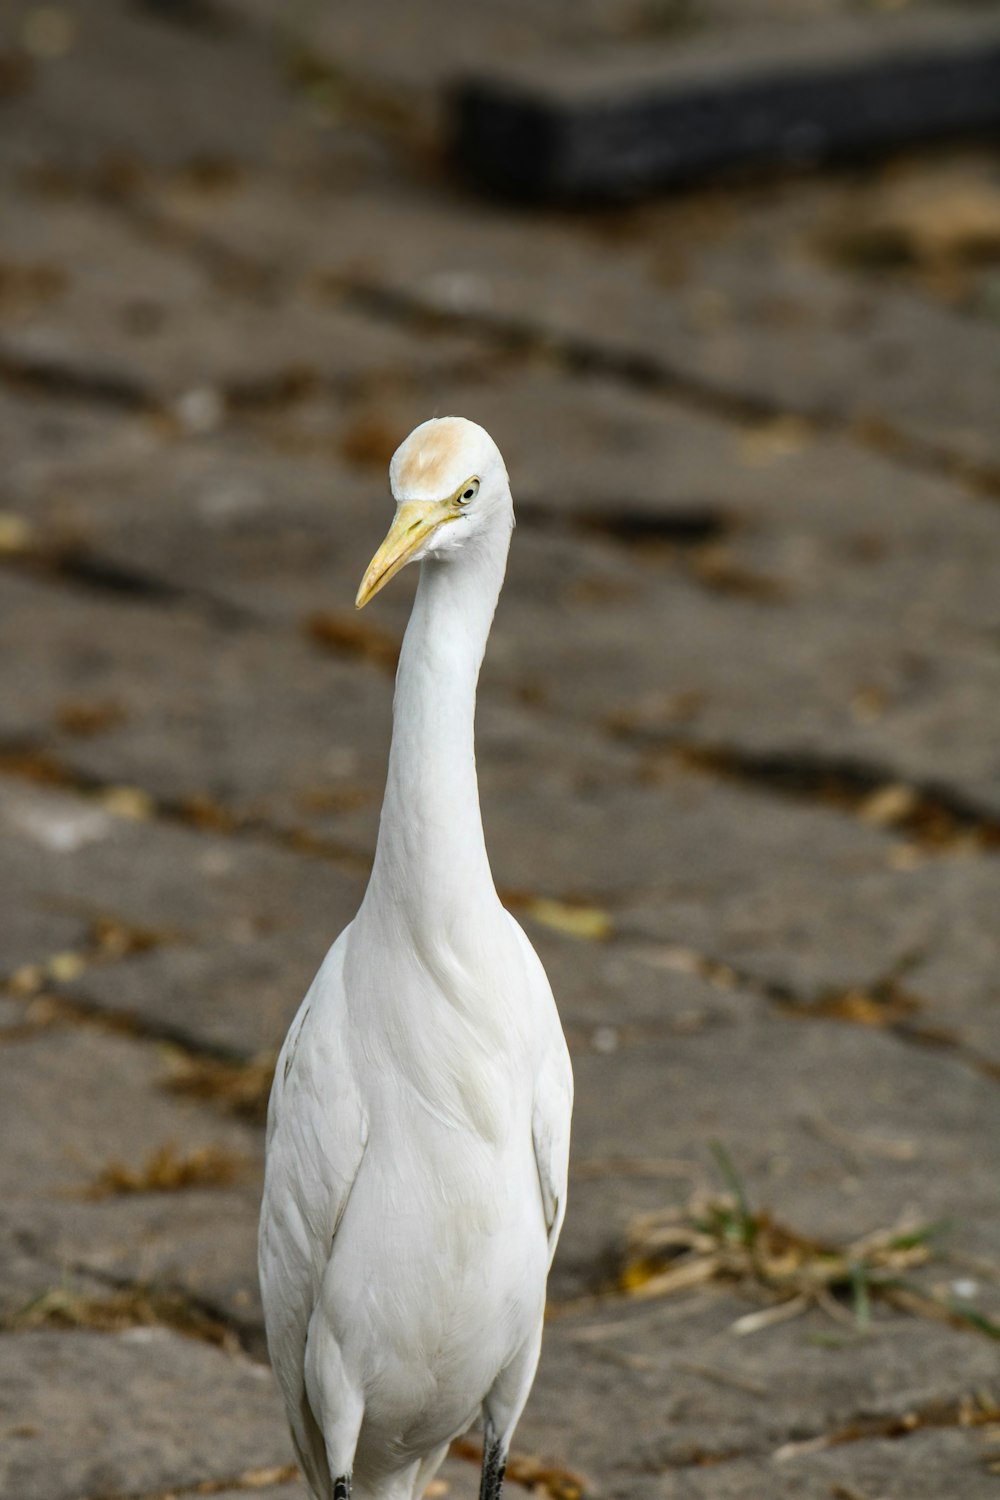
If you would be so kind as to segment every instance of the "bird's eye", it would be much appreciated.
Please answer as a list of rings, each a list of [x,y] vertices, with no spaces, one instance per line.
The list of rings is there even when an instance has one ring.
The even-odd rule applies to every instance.
[[[470,479],[464,484],[456,497],[457,503],[461,506],[467,505],[478,493],[480,485],[479,479],[474,477]]]

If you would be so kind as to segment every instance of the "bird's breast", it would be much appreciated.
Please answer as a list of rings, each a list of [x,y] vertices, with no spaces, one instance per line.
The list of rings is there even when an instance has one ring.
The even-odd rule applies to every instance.
[[[418,1111],[401,1110],[389,1128],[374,1121],[366,1154],[335,1242],[327,1280],[328,1312],[336,1338],[365,1391],[367,1420],[385,1432],[422,1434],[420,1441],[430,1440],[421,1423],[441,1424],[446,1438],[472,1415],[498,1375],[541,1322],[547,1266],[546,1236],[529,1128],[495,1148],[476,1135],[439,1124]]]

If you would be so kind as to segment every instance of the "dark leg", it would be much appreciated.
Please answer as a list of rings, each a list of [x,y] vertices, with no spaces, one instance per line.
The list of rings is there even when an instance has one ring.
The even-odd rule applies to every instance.
[[[506,1454],[491,1422],[487,1421],[484,1430],[483,1460],[480,1491],[480,1500],[500,1500],[506,1465]]]
[[[351,1492],[351,1476],[348,1474],[334,1480],[334,1500],[350,1500]]]

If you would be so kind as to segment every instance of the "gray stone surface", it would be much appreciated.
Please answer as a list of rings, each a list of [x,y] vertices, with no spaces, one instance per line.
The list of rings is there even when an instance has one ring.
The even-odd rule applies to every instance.
[[[197,428],[218,422],[227,402],[272,396],[299,385],[326,385],[425,374],[470,355],[469,341],[457,335],[429,342],[337,307],[315,282],[288,285],[280,281],[265,295],[241,285],[237,271],[202,265],[196,255],[177,256],[169,247],[135,233],[119,213],[95,214],[92,204],[24,196],[0,233],[0,254],[6,264],[20,267],[27,289],[0,315],[0,363],[27,375],[54,370],[80,384],[116,389],[136,400],[159,401],[175,408],[179,419]]]
[[[157,1088],[165,1069],[155,1047],[76,1026],[44,1034],[4,1048],[0,1060],[4,1076],[3,1105],[5,1151],[0,1186],[6,1203],[21,1198],[72,1199],[87,1195],[106,1168],[116,1163],[139,1174],[156,1149],[171,1144],[180,1158],[208,1146],[232,1159],[236,1179],[251,1169],[258,1138],[247,1126]],[[87,1090],[76,1086],[82,1078],[90,1081]]]
[[[995,1451],[978,1431],[957,1430],[920,1432],[905,1439],[855,1442],[777,1464],[774,1460],[736,1461],[707,1469],[692,1468],[680,1473],[668,1473],[643,1486],[642,1493],[670,1500],[743,1500],[747,1496],[767,1496],[769,1500],[830,1500],[830,1496],[871,1496],[886,1500],[938,1500],[939,1496],[954,1491],[973,1500],[989,1500],[995,1491],[995,1474],[989,1468]]]
[[[297,859],[287,850],[156,823],[150,828],[134,815],[131,799],[124,814],[90,799],[5,779],[0,810],[8,856],[5,871],[12,899],[33,911],[39,923],[53,909],[57,919],[52,933],[57,941],[63,936],[60,912],[78,913],[97,934],[97,951],[83,954],[86,962],[114,956],[100,951],[100,923],[105,920],[124,928],[124,950],[138,951],[161,944],[248,943],[267,934],[309,931],[352,915],[357,898],[357,881],[329,864]],[[54,949],[47,946],[33,957],[44,965]]]
[[[938,1378],[971,1395],[978,1380],[992,1381],[996,1358],[986,1342],[973,1344],[936,1325],[880,1323],[869,1340],[832,1347],[823,1338],[830,1324],[815,1313],[742,1339],[731,1332],[732,1323],[749,1309],[747,1303],[722,1291],[638,1310],[621,1307],[577,1322],[557,1320],[551,1324],[538,1380],[518,1438],[529,1452],[552,1432],[560,1430],[573,1463],[599,1488],[614,1493],[679,1493],[668,1487],[698,1474],[700,1457],[723,1471],[747,1454],[771,1465],[786,1443],[810,1442],[860,1421],[887,1422],[931,1407]],[[920,1348],[934,1361],[935,1375],[920,1365]],[[817,1429],[814,1414],[821,1405],[830,1423]],[[586,1419],[568,1414],[568,1391]],[[724,1480],[720,1495],[741,1493]],[[793,1473],[810,1473],[804,1455]],[[900,1464],[906,1464],[905,1442],[900,1441]]]
[[[170,1072],[160,1046],[72,1025],[43,1030],[0,1047],[0,1120],[4,1136],[2,1252],[5,1265],[3,1306],[7,1314],[66,1284],[106,1294],[110,1286],[133,1283],[175,1288],[222,1312],[238,1327],[249,1326],[258,1353],[260,1318],[255,1266],[255,1226],[259,1195],[260,1132],[221,1111],[165,1089]],[[138,1191],[108,1190],[107,1173],[119,1183],[130,1173]],[[184,1187],[181,1173],[199,1168],[213,1175]]]
[[[3,1424],[9,1434],[0,1458],[0,1492],[20,1500],[78,1500],[95,1495],[161,1493],[165,1487],[192,1487],[206,1479],[236,1478],[247,1470],[289,1463],[290,1445],[269,1372],[264,1367],[157,1328],[135,1328],[116,1335],[49,1331],[8,1336],[0,1340],[0,1398]]]
[[[53,166],[82,173],[118,166],[127,179],[128,167],[176,167],[199,161],[255,161],[268,154],[291,111],[281,87],[275,58],[236,28],[221,32],[210,23],[200,26],[197,6],[186,22],[152,6],[135,7],[121,1],[94,8],[70,7],[48,27],[26,0],[12,0],[4,15],[4,45],[22,61],[6,104],[8,126],[4,133],[3,165],[14,172],[51,170]],[[225,92],[229,107],[219,109],[219,97]],[[177,77],[184,76],[184,92],[177,90]],[[233,89],[235,76],[242,78],[242,89]]]

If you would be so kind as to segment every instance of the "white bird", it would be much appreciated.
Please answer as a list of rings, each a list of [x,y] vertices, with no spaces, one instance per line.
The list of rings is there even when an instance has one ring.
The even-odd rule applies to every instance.
[[[498,1500],[511,1436],[530,1392],[539,1356],[546,1280],[565,1209],[573,1073],[550,987],[529,940],[498,899],[484,845],[474,754],[474,710],[479,669],[503,579],[514,517],[508,477],[499,451],[482,427],[451,416],[423,423],[399,447],[389,467],[396,518],[359,587],[359,609],[406,563],[421,560],[421,574],[397,672],[391,752],[373,872],[357,916],[332,946],[289,1031],[277,1064],[270,1106],[258,1259],[268,1343],[302,1469],[317,1500],[361,1500],[417,1500],[439,1467],[451,1440],[483,1416],[482,1500]]]

